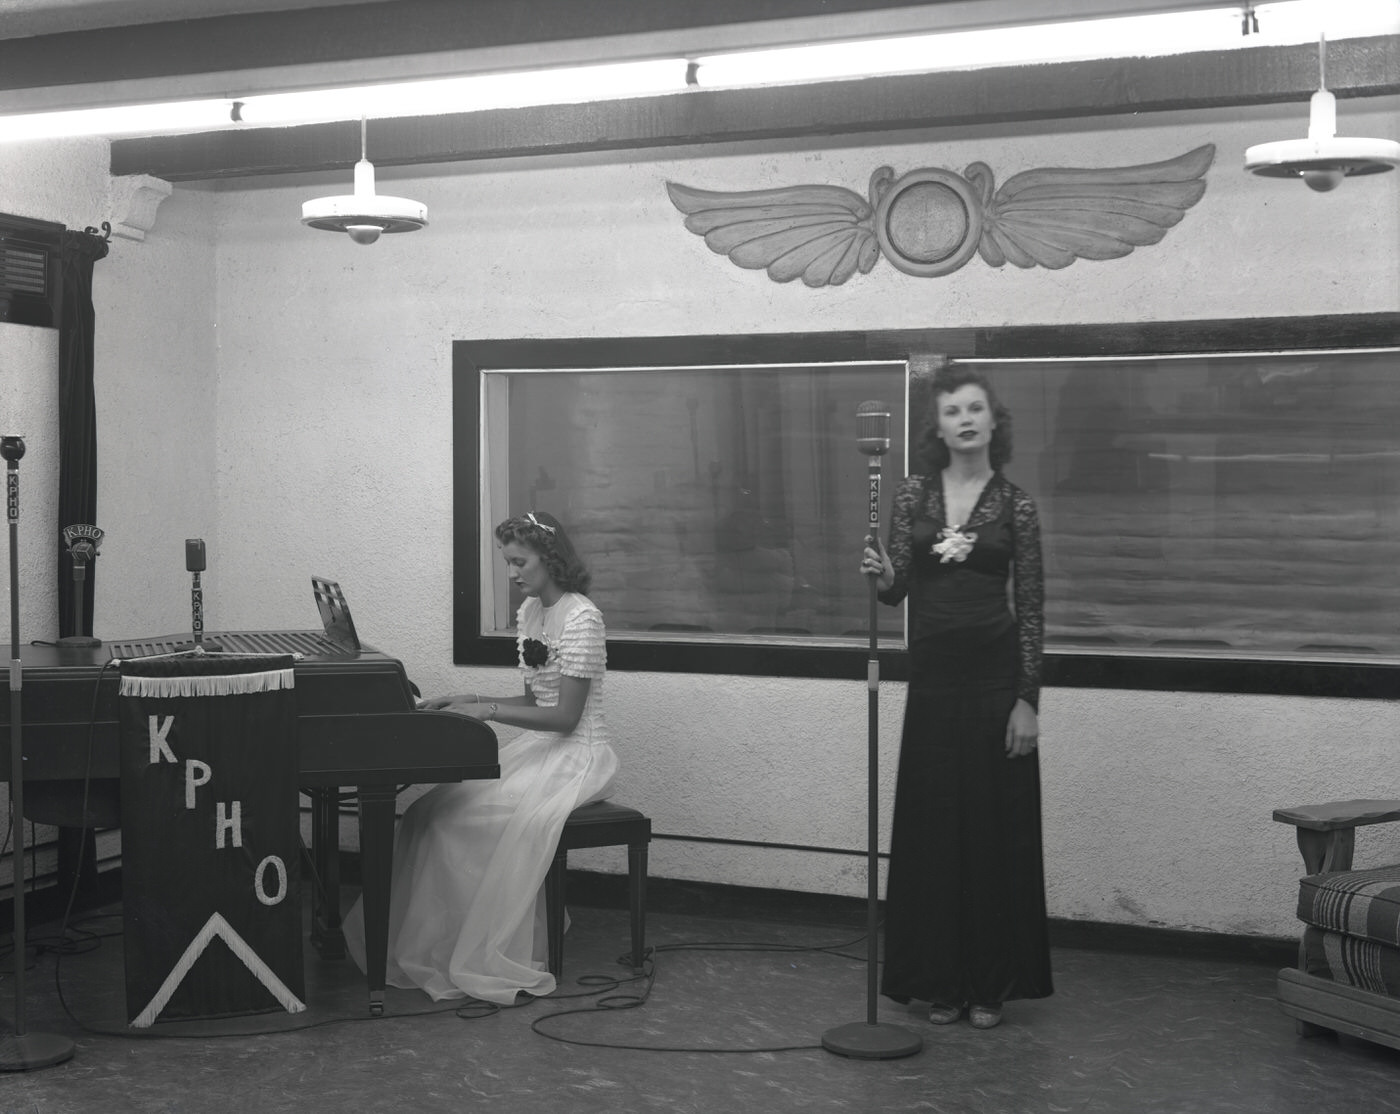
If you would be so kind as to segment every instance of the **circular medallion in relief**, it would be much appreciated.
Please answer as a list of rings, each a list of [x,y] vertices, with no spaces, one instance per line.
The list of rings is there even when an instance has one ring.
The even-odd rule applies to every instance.
[[[900,270],[916,276],[939,276],[962,267],[977,249],[983,222],[982,204],[979,195],[967,180],[946,170],[928,168],[910,172],[885,189],[875,212],[875,231],[884,255]]]

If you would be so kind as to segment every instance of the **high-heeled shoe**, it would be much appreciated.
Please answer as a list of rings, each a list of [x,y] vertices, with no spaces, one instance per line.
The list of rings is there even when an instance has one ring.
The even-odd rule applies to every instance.
[[[1001,1005],[973,1005],[969,1012],[969,1019],[972,1026],[979,1029],[990,1029],[1000,1024],[1003,1018]]]
[[[961,1006],[947,1006],[932,1004],[929,1011],[929,1019],[931,1023],[938,1025],[946,1025],[955,1023],[961,1018],[963,1010]]]

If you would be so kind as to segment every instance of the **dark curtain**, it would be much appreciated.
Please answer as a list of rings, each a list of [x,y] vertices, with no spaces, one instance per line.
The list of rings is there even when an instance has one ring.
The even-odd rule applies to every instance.
[[[84,231],[64,230],[61,246],[61,288],[59,414],[60,466],[57,528],[60,534],[57,571],[58,579],[59,636],[92,634],[96,563],[88,565],[81,611],[83,630],[76,630],[74,587],[71,561],[66,546],[60,543],[63,527],[78,524],[95,525],[97,492],[96,427],[94,380],[94,355],[95,315],[92,300],[93,265],[108,254],[108,243],[103,237]]]

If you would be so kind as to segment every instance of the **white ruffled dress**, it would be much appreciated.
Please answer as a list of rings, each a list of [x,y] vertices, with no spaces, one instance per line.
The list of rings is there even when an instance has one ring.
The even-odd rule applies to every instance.
[[[500,746],[500,779],[438,785],[410,804],[395,838],[388,938],[387,982],[391,986],[422,989],[435,999],[467,997],[510,1005],[521,990],[540,997],[555,990],[555,978],[548,972],[543,885],[564,823],[573,808],[607,797],[619,767],[601,705],[605,665],[605,628],[598,608],[582,594],[568,592],[549,608],[534,598],[525,599],[517,615],[517,654],[526,684],[540,706],[557,705],[563,676],[585,678],[591,682],[582,716],[572,734],[525,731]],[[364,969],[363,905],[357,901],[344,922],[347,950]],[[544,666],[524,666],[524,640],[537,639],[549,649]]]

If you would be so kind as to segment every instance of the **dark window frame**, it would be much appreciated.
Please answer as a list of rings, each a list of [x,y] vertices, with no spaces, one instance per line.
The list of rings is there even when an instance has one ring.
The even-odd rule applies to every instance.
[[[454,505],[453,661],[460,665],[515,665],[515,639],[480,635],[479,430],[480,374],[492,370],[836,361],[918,360],[934,355],[962,358],[1123,356],[1296,349],[1346,349],[1394,345],[1400,336],[1400,313],[1087,325],[780,334],[456,341],[453,345]],[[1394,699],[1400,696],[1400,665],[1121,653],[1046,651],[1046,686]],[[861,679],[867,676],[868,648],[774,645],[741,642],[634,641],[609,639],[609,667],[614,670]],[[881,676],[889,681],[908,679],[907,651],[880,650]]]

